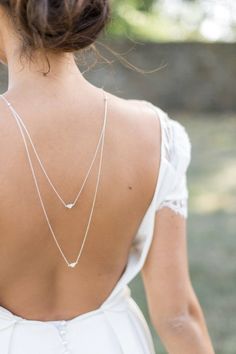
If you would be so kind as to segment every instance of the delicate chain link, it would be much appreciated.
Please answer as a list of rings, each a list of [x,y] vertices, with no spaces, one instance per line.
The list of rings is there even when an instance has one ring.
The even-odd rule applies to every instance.
[[[16,111],[10,102],[6,99],[4,95],[0,95],[9,107],[11,111],[15,118],[19,120],[19,121],[23,127],[27,135],[34,152],[41,168],[46,178],[57,196],[64,206],[71,209],[71,207],[75,206],[75,205],[83,190],[89,176],[94,163],[97,155],[102,138],[104,129],[104,125],[101,131],[100,135],[94,155],[94,156],[91,163],[82,185],[82,186],[75,199],[73,203],[69,203],[69,204],[65,202],[56,189],[48,175],[38,154],[34,144],[32,140],[31,136],[22,119]],[[26,142],[27,146],[29,145]],[[18,126],[19,128],[19,123]]]
[[[107,96],[104,90],[103,90],[105,105],[104,115],[104,119],[102,131],[102,140],[100,157],[96,185],[93,201],[88,221],[84,237],[77,257],[75,262],[70,263],[64,253],[59,243],[58,242],[52,227],[49,220],[42,198],[37,180],[36,176],[31,159],[28,148],[24,133],[17,117],[13,114],[20,131],[26,150],[32,174],[35,184],[36,188],[43,211],[49,228],[57,247],[66,263],[69,267],[73,268],[77,265],[80,258],[87,238],[88,232],[90,226],[96,200],[97,196],[97,193],[101,175],[101,169],[103,157],[103,153],[105,136],[105,132],[107,117]],[[11,108],[9,104],[7,105]],[[2,97],[4,95],[0,95]]]

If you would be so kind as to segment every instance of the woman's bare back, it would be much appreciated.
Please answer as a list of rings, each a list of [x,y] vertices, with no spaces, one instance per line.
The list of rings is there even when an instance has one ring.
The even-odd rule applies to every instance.
[[[111,292],[125,268],[130,247],[145,212],[152,198],[158,174],[160,137],[159,125],[153,111],[146,107],[141,101],[127,100],[108,94],[108,111],[101,179],[93,216],[86,243],[78,265],[75,269],[67,267],[54,242],[45,219],[33,181],[23,142],[15,121],[7,106],[0,99],[0,123],[1,127],[0,152],[1,173],[0,178],[0,226],[1,230],[0,243],[0,305],[25,318],[43,320],[68,319],[97,308]],[[96,146],[103,122],[104,104],[101,90],[92,86],[78,94],[78,100],[70,102],[66,92],[64,100],[53,99],[31,93],[8,92],[6,96],[20,115],[29,130],[40,157],[53,183],[65,201],[70,202],[80,189],[90,164]],[[95,187],[99,159],[97,158],[90,176],[80,197],[76,208],[68,212],[58,200],[45,178],[33,153],[32,157],[44,203],[56,236],[68,259],[72,261],[76,258],[85,232]]]

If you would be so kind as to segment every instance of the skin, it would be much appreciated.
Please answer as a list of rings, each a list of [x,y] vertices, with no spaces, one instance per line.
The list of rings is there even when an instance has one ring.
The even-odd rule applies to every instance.
[[[69,319],[99,307],[111,292],[125,268],[130,247],[144,215],[152,199],[159,171],[160,155],[160,125],[153,112],[140,101],[123,99],[108,93],[108,116],[101,181],[88,238],[78,266],[73,270],[67,267],[56,247],[48,228],[38,199],[21,137],[8,107],[0,99],[0,171],[0,304],[21,317],[36,320],[52,320]],[[36,61],[30,64],[25,61],[23,70],[17,55],[20,43],[3,11],[0,7],[0,60],[8,67],[9,85],[5,95],[14,106],[29,130],[37,150],[51,179],[62,197],[68,202],[78,193],[94,152],[103,120],[104,105],[101,90],[90,83],[85,79],[75,63],[73,54],[49,54],[51,70],[46,77],[38,70],[48,70],[41,52],[34,53]],[[142,272],[152,321],[169,353],[174,354],[212,354],[213,352],[202,311],[191,284],[188,272],[186,245],[186,220],[165,208],[156,213],[156,224],[152,245]],[[84,234],[95,186],[98,158],[76,208],[68,213],[52,192],[33,156],[34,166],[47,212],[58,240],[70,262],[76,258]]]

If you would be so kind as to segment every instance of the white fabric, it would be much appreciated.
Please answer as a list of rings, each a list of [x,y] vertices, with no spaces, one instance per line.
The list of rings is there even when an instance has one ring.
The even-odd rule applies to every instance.
[[[122,276],[108,297],[98,309],[76,317],[68,321],[30,321],[15,315],[5,308],[0,307],[0,354],[125,354],[155,354],[154,347],[149,329],[141,311],[132,298],[128,284],[139,272],[143,266],[151,244],[155,220],[155,213],[163,207],[168,207],[183,217],[187,218],[187,202],[188,194],[186,174],[191,157],[191,144],[184,127],[179,123],[170,118],[164,111],[149,102],[143,101],[154,110],[161,124],[161,154],[160,169],[153,197],[140,224],[130,251],[126,268]]]

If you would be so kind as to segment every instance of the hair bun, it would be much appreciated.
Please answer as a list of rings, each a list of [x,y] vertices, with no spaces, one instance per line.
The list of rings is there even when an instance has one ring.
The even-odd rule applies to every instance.
[[[108,21],[110,12],[109,0],[19,0],[8,0],[9,8],[15,24],[23,39],[23,44],[25,48],[37,49],[42,48],[47,50],[73,52],[87,47],[93,43],[105,26]],[[6,4],[6,0],[2,1],[0,0],[0,4]]]

